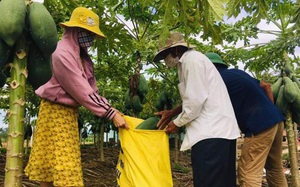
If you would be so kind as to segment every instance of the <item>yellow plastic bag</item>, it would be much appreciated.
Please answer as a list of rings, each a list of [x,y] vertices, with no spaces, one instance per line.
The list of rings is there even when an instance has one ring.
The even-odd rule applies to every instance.
[[[145,120],[128,116],[123,116],[130,128],[129,130],[124,129],[120,129],[119,134],[121,145],[121,149],[117,166],[118,177],[117,180],[119,187],[172,187],[173,185],[171,169],[170,163],[169,144],[168,137],[166,133],[162,130],[147,130],[135,129],[136,126]]]

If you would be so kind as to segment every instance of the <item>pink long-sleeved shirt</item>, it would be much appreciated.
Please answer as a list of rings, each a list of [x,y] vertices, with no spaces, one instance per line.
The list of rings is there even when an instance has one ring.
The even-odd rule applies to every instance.
[[[112,108],[107,99],[99,95],[93,70],[93,65],[91,60],[88,56],[84,58],[80,58],[80,48],[78,42],[76,28],[66,28],[62,40],[59,41],[56,49],[52,56],[52,71],[53,71],[51,79],[46,83],[38,88],[35,92],[39,97],[58,103],[73,107],[85,106],[85,107],[99,117],[105,117],[109,119],[112,119],[116,113],[116,109]]]

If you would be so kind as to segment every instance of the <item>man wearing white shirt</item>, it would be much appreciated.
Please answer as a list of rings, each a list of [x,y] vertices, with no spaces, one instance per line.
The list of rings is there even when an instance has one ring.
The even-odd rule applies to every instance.
[[[186,130],[185,136],[180,151],[191,149],[191,156],[193,172],[194,187],[231,187],[236,186],[236,173],[235,169],[236,155],[236,138],[240,137],[240,132],[237,123],[232,105],[225,85],[218,71],[205,55],[193,49],[195,47],[186,43],[181,33],[171,33],[168,39],[160,48],[154,59],[154,63],[163,59],[168,67],[177,67],[178,71],[179,82],[178,86],[182,101],[182,105],[172,110],[158,112],[157,115],[163,116],[158,124],[162,130],[165,127],[166,133],[177,133],[180,127],[185,126]],[[171,122],[171,118],[177,115],[177,117]]]

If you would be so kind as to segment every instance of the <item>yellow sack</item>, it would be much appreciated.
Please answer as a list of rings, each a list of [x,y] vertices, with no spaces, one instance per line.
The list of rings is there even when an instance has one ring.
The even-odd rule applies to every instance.
[[[117,180],[119,187],[172,187],[173,185],[171,169],[170,162],[169,147],[169,143],[167,134],[162,130],[149,130],[135,129],[136,126],[145,120],[128,116],[123,116],[130,128],[129,130],[123,129],[119,129],[119,134],[121,146],[121,149],[117,166],[118,177]]]

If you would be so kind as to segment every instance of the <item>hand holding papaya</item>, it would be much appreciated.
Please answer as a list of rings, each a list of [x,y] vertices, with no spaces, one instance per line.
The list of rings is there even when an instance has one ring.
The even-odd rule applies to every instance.
[[[182,110],[182,106],[180,105],[175,108],[171,110],[166,110],[154,113],[156,114],[154,115],[161,116],[161,118],[159,122],[157,124],[158,129],[161,130],[165,129],[166,126],[171,122],[172,118],[179,114]]]
[[[113,124],[114,122],[115,127],[120,128],[130,129],[129,128],[127,124],[121,114],[122,113],[117,112],[113,119]]]
[[[160,116],[161,116],[161,118],[157,124],[158,129],[161,130],[165,129],[165,128],[172,119],[173,117],[172,112],[169,110],[163,110],[165,111],[160,111],[155,113],[155,115]]]
[[[173,134],[178,132],[179,131],[179,127],[176,126],[172,120],[168,125],[165,131],[167,134]]]

